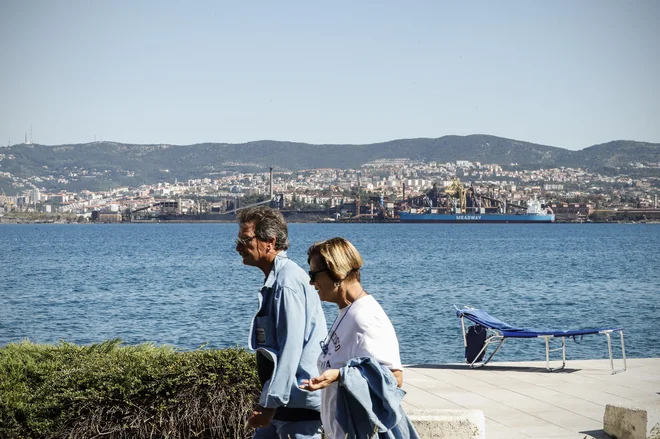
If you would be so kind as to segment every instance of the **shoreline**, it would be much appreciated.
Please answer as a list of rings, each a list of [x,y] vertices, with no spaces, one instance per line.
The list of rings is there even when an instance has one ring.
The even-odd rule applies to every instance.
[[[46,220],[27,220],[15,218],[7,219],[0,216],[0,225],[24,225],[53,224],[60,225],[64,224],[87,225],[120,224],[195,224],[236,223],[237,220],[143,220],[120,222],[86,222]],[[555,224],[660,224],[660,220],[647,220],[645,221],[556,221],[553,223],[535,223],[513,222],[463,222],[459,221],[443,224],[544,224],[548,225]],[[412,223],[395,220],[378,220],[360,221],[342,220],[338,221],[316,220],[297,220],[293,218],[286,218],[288,224],[306,224],[419,224],[436,225],[444,223],[422,222]]]

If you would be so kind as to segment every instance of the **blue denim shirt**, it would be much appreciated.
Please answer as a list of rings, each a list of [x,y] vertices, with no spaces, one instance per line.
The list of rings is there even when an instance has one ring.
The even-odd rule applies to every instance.
[[[347,438],[371,438],[377,435],[379,439],[421,439],[401,405],[405,391],[397,387],[397,380],[388,368],[377,363],[372,357],[358,357],[348,361],[345,366],[340,369],[340,383],[338,390],[337,407],[332,409],[336,410],[337,419]]]
[[[284,406],[292,408],[305,408],[320,411],[321,401],[320,392],[310,392],[299,388],[301,381],[318,375],[317,360],[321,352],[320,343],[327,336],[327,326],[318,294],[310,284],[308,274],[293,261],[289,260],[284,251],[276,256],[273,268],[266,279],[259,296],[259,309],[252,322],[248,346],[273,362],[272,376],[264,384],[258,405],[268,408]]]

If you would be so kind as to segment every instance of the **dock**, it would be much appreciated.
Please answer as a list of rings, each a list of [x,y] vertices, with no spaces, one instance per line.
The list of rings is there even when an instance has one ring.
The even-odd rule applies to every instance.
[[[610,438],[603,433],[603,419],[606,404],[630,404],[649,408],[648,422],[651,427],[660,421],[660,358],[629,359],[627,371],[611,375],[610,360],[567,360],[565,370],[546,372],[545,361],[531,362],[492,362],[483,368],[471,369],[465,364],[425,365],[409,365],[404,368],[404,389],[407,393],[404,399],[404,408],[425,409],[482,410],[486,419],[486,438],[491,439],[544,438],[575,439],[603,439]],[[615,361],[615,367],[621,367],[622,360]]]

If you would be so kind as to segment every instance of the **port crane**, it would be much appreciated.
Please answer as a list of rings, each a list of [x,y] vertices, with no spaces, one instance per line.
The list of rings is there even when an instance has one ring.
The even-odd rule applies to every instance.
[[[466,190],[458,178],[455,178],[449,186],[445,189],[445,193],[447,196],[447,208],[449,208],[449,200],[450,198],[459,200],[455,208],[457,213],[466,213]]]
[[[386,219],[391,219],[393,218],[393,214],[385,207],[383,194],[381,193],[379,200],[378,206],[379,210],[379,215]]]
[[[506,213],[511,208],[520,209],[525,210],[526,206],[521,205],[509,202],[507,200],[495,197],[495,194],[489,196],[490,193],[482,194],[473,186],[465,187],[458,178],[454,178],[449,185],[442,192],[434,182],[433,188],[425,194],[421,201],[423,207],[434,207],[447,212],[464,213],[471,213],[478,212],[480,208],[490,209],[497,209],[502,213]]]
[[[5,206],[7,207],[10,212],[14,206],[14,204],[10,197],[7,196],[3,188],[0,188],[0,189],[2,192],[2,194],[1,195],[4,201]]]

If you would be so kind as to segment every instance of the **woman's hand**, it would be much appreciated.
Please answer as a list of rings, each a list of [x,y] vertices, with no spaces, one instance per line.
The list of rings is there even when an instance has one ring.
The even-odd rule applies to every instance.
[[[392,370],[392,372],[397,382],[397,387],[402,387],[403,383],[403,371],[399,370]]]
[[[299,387],[304,390],[313,391],[319,390],[324,388],[328,386],[334,382],[338,381],[339,377],[339,369],[329,369],[324,372],[320,376],[312,378],[309,380],[303,380],[301,385]]]

